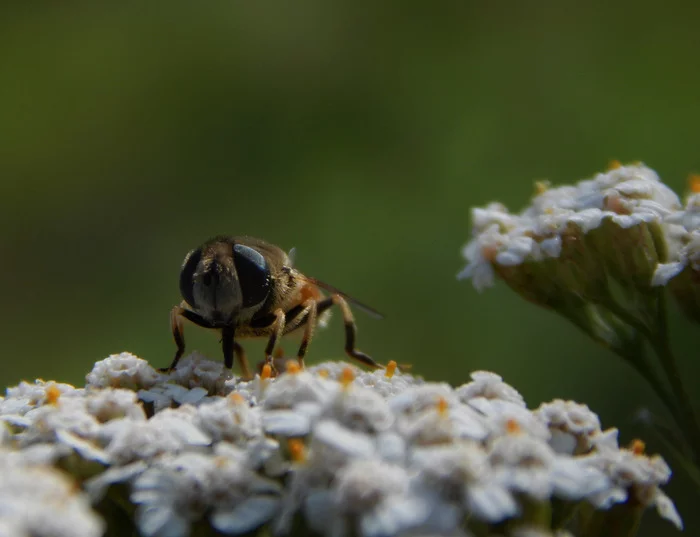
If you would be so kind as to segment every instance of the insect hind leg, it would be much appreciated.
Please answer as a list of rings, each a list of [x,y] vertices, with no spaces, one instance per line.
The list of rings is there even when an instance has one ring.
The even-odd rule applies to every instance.
[[[384,366],[375,361],[368,355],[360,351],[355,347],[356,327],[353,315],[347,302],[341,295],[334,295],[329,299],[331,303],[328,307],[331,305],[337,305],[341,310],[343,318],[345,330],[345,351],[347,355],[361,363],[375,369],[382,369]],[[319,303],[318,314],[322,311]]]

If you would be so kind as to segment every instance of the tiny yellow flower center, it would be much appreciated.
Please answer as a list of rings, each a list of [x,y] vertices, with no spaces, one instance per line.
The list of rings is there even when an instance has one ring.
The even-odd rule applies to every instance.
[[[344,388],[348,388],[350,384],[354,381],[355,377],[353,370],[349,367],[343,368],[340,378],[340,382]]]
[[[449,405],[446,399],[442,397],[438,398],[437,407],[438,414],[442,417],[448,417]]]
[[[622,164],[619,160],[613,159],[608,163],[607,170],[609,171],[621,168]]]
[[[395,373],[397,367],[397,363],[395,361],[391,360],[388,364],[386,368],[385,375],[385,377],[390,378],[392,378]]]
[[[269,364],[265,364],[262,368],[261,374],[260,376],[262,380],[266,380],[272,377],[272,369],[270,365]]]
[[[541,181],[537,181],[534,183],[535,189],[535,194],[538,195],[544,194],[550,188],[551,184],[549,181],[543,180],[539,180]]]
[[[482,247],[482,255],[484,259],[492,263],[495,262],[496,257],[498,253],[498,247],[491,245]]]
[[[240,405],[245,403],[245,400],[243,396],[236,392],[232,392],[229,396],[229,401],[234,404],[236,405]]]
[[[511,418],[507,420],[506,425],[506,432],[509,434],[518,434],[522,431],[520,426],[517,420]]]
[[[699,193],[700,191],[700,174],[691,174],[688,178],[688,182],[690,190],[694,193]]]
[[[286,366],[286,373],[294,375],[294,374],[298,374],[301,370],[301,368],[297,361],[293,360],[288,360]]]
[[[644,455],[645,449],[645,444],[642,440],[638,439],[636,439],[631,442],[630,448],[634,455],[639,456],[640,456]]]
[[[306,451],[305,446],[302,440],[297,438],[293,438],[288,440],[288,448],[290,455],[291,461],[299,463],[306,461]]]
[[[46,403],[52,405],[56,405],[61,395],[61,392],[55,384],[50,384],[45,390],[46,399]]]

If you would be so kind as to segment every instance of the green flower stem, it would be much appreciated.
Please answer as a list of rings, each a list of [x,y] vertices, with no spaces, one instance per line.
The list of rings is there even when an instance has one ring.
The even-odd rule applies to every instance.
[[[700,458],[700,427],[690,398],[683,384],[680,372],[677,366],[675,358],[671,348],[669,334],[665,293],[661,289],[658,293],[658,313],[656,327],[650,338],[650,342],[660,361],[673,392],[676,396],[683,421],[686,428],[685,435],[688,439],[697,463]]]
[[[635,369],[650,386],[669,411],[679,426],[683,426],[676,402],[666,386],[661,381],[656,373],[644,357],[642,348],[632,350],[611,344],[609,340],[603,337],[593,329],[589,318],[582,319],[578,316],[561,312],[567,318],[600,345],[612,351]],[[649,331],[637,320],[615,302],[605,305],[607,309],[640,333],[646,335]]]
[[[647,382],[671,414],[679,427],[684,427],[684,420],[677,401],[673,396],[673,394],[662,381],[644,355],[644,349],[640,347],[637,351],[627,352],[622,349],[610,349],[635,368],[638,372]],[[652,343],[653,335],[647,326],[613,299],[600,304]]]
[[[649,428],[655,435],[657,439],[680,464],[697,487],[700,488],[700,468],[691,461],[688,458],[669,437],[661,426],[652,420]]]

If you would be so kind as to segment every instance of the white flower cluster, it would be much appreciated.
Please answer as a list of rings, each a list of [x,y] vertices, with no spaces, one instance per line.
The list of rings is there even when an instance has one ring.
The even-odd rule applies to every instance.
[[[572,514],[583,505],[605,516],[639,516],[649,505],[680,528],[682,523],[670,499],[659,489],[670,479],[670,471],[660,457],[647,457],[640,442],[628,449],[617,446],[617,430],[602,431],[598,417],[584,405],[556,400],[529,411],[521,395],[494,373],[476,372],[463,387],[427,382],[395,370],[395,363],[385,370],[365,372],[341,363],[325,363],[302,371],[292,363],[280,377],[270,378],[266,371],[247,382],[231,377],[221,365],[192,354],[171,374],[161,374],[133,355],[122,353],[96,363],[84,388],[40,381],[11,388],[0,402],[0,535],[43,537],[98,536],[104,529],[98,511],[112,528],[132,525],[145,537],[184,537],[190,535],[242,535],[264,527],[277,535],[316,533],[329,536],[470,535],[477,527],[480,535],[548,537],[565,535],[565,517],[553,515],[558,508]],[[54,467],[60,467],[82,483],[82,492]]]
[[[700,271],[700,194],[693,193],[688,196],[684,209],[676,211],[665,218],[670,255],[669,262],[660,264],[654,274],[653,285],[665,285],[671,280],[687,269],[697,272]]]
[[[681,205],[677,195],[660,181],[656,173],[642,164],[623,166],[616,164],[610,170],[571,186],[551,188],[541,182],[530,206],[518,214],[511,213],[500,202],[472,210],[473,238],[462,251],[468,263],[460,274],[460,278],[471,278],[478,291],[493,284],[495,273],[507,280],[514,277],[512,272],[523,265],[560,259],[573,262],[559,265],[551,285],[562,289],[582,287],[590,292],[590,286],[600,286],[606,270],[623,281],[632,280],[641,286],[650,286],[652,276],[659,262],[665,261],[665,256],[672,253],[660,238],[666,229],[677,244],[678,225],[671,227],[674,218],[678,218]],[[688,207],[684,221],[700,221],[690,216]],[[595,230],[605,234],[597,239]],[[668,275],[675,267],[664,269]]]
[[[64,537],[100,537],[106,527],[103,521],[92,509],[88,498],[79,491],[72,479],[59,470],[36,460],[35,454],[27,456],[23,452],[1,447],[0,455],[0,537],[35,537],[39,536]]]

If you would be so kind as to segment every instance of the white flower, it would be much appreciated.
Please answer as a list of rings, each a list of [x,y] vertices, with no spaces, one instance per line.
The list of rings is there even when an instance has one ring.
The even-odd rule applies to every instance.
[[[683,271],[686,266],[686,262],[671,262],[667,263],[659,263],[653,275],[651,283],[652,287],[664,286],[668,284],[669,281],[679,275]]]
[[[134,389],[148,389],[160,380],[161,375],[145,361],[128,352],[124,352],[120,354],[114,354],[101,361],[96,362],[91,372],[86,376],[87,386],[91,387],[102,388],[106,387]]]
[[[545,423],[528,409],[516,403],[499,399],[487,399],[480,396],[469,400],[468,404],[482,416],[482,421],[492,436],[501,436],[514,427],[535,437],[546,441],[550,440],[550,433]]]
[[[570,401],[556,400],[549,403],[544,403],[533,413],[547,424],[551,433],[550,446],[557,452],[571,455],[589,452],[593,446],[591,438],[601,432],[600,419],[587,406]]]
[[[521,433],[505,435],[495,439],[489,450],[489,461],[493,469],[495,480],[514,492],[522,493],[539,500],[544,500],[553,496],[574,500],[588,497],[609,487],[609,482],[604,473],[580,459],[557,455],[544,441]]]
[[[505,485],[494,479],[486,451],[479,444],[472,442],[461,442],[453,444],[420,448],[414,450],[411,463],[419,470],[418,478],[426,491],[433,491],[445,500],[458,502],[472,515],[479,520],[491,523],[498,523],[519,513],[520,509],[514,497]]]
[[[137,420],[145,420],[146,418],[143,408],[138,402],[136,393],[130,390],[120,389],[106,389],[102,390],[91,390],[86,397],[86,410],[100,422],[104,423],[110,420],[125,417]]]
[[[13,537],[24,535],[35,537],[100,537],[104,530],[104,523],[91,509],[87,499],[70,479],[63,473],[50,467],[25,465],[18,457],[11,456],[5,451],[0,452],[0,520],[4,526],[0,531],[15,531]]]
[[[321,413],[321,417],[334,419],[340,424],[353,430],[370,433],[374,433],[388,429],[393,423],[394,417],[389,406],[384,398],[379,394],[369,389],[356,386],[352,386],[347,389],[338,392],[334,401],[327,405]]]
[[[294,373],[286,373],[276,378],[265,391],[265,397],[262,402],[264,409],[292,408],[302,402],[307,402],[323,404],[332,398],[340,388],[338,383],[321,378],[306,371]]]
[[[232,378],[232,373],[224,366],[223,362],[211,360],[200,354],[195,352],[183,358],[178,364],[176,369],[168,374],[169,379],[187,388],[203,388],[208,394],[223,394],[226,381]]]
[[[508,230],[518,225],[518,219],[516,215],[510,214],[505,206],[497,202],[488,204],[485,208],[474,208],[471,215],[474,228],[479,231],[485,230],[495,224],[501,229]]]
[[[234,395],[230,395],[198,406],[194,424],[216,442],[222,440],[243,446],[253,439],[259,438],[263,435],[260,409],[250,407],[242,397]]]
[[[146,422],[138,421],[125,418],[110,421],[103,426],[101,433],[103,440],[107,445],[105,449],[112,461],[117,464],[123,464],[143,459],[149,459],[163,453],[177,453],[188,448],[206,446],[211,443],[210,437],[200,430],[192,423],[193,418],[186,406],[175,409],[169,409],[162,411]]]
[[[352,529],[336,527],[347,525],[356,528],[359,534],[366,537],[378,537],[397,535],[420,528],[429,522],[432,511],[432,505],[409,493],[410,479],[405,469],[375,460],[353,461],[339,472],[333,489],[328,495],[329,505],[325,505],[316,498],[316,502],[307,501],[305,513],[312,527],[322,529],[318,522],[330,522],[336,534],[352,534]]]
[[[467,264],[463,270],[457,275],[458,279],[471,279],[474,286],[477,291],[481,291],[492,286],[494,282],[495,274],[492,264],[495,259],[497,253],[508,239],[499,229],[498,225],[493,225],[484,230],[465,246],[462,251],[463,257],[467,260]]]
[[[226,455],[213,456],[195,453],[187,453],[174,457],[164,457],[136,479],[131,497],[133,502],[138,503],[137,520],[140,532],[146,536],[179,537],[189,535],[189,526],[211,511],[210,519],[214,528],[228,534],[244,534],[256,529],[274,516],[279,508],[280,487],[277,483],[260,478],[244,465],[245,455],[229,451]]]
[[[468,406],[460,403],[449,406],[436,405],[410,417],[399,417],[398,428],[405,438],[415,445],[422,446],[450,442],[460,439],[483,440],[488,436],[488,430],[480,416]]]
[[[462,402],[468,403],[470,399],[478,397],[483,397],[487,399],[497,399],[511,402],[520,406],[525,407],[525,402],[522,396],[516,389],[504,382],[500,376],[494,373],[483,371],[478,371],[471,373],[472,382],[463,385],[455,390]]]
[[[0,399],[0,416],[23,415],[29,411],[47,403],[52,390],[55,392],[51,395],[59,398],[65,395],[69,395],[74,394],[80,396],[83,392],[82,388],[79,390],[69,384],[50,382],[46,382],[38,378],[34,383],[22,382],[18,385],[6,389],[6,397]]]
[[[87,398],[59,398],[55,404],[47,404],[29,411],[24,416],[27,421],[25,429],[16,436],[21,446],[26,446],[48,442],[69,447],[79,453],[84,459],[106,462],[106,455],[98,441],[100,430],[100,424],[95,417],[87,412]],[[59,457],[62,453],[54,451],[52,456]]]
[[[356,379],[365,372],[355,365],[342,361],[327,361],[322,363],[309,366],[304,370],[315,376],[324,377],[330,380],[339,381],[349,368],[353,375]]]
[[[547,268],[552,274],[552,283],[562,285],[557,278],[586,287],[585,282],[579,282],[581,271],[603,270],[594,266],[597,258],[607,264],[618,262],[612,252],[599,252],[583,238],[593,230],[603,229],[602,233],[612,236],[614,232],[610,227],[629,230],[628,235],[622,234],[615,239],[609,238],[607,243],[616,242],[633,249],[639,243],[632,229],[637,225],[645,230],[652,225],[659,227],[680,209],[680,202],[674,192],[661,182],[655,172],[641,164],[619,167],[572,186],[551,188],[541,185],[530,206],[517,215],[510,215],[503,206],[496,204],[472,211],[473,237],[461,252],[468,263],[458,277],[471,279],[474,286],[479,291],[491,285],[496,272],[516,288],[532,286],[531,291],[545,303],[549,303],[546,292],[538,288],[543,284],[533,279],[525,264],[564,257],[565,262],[583,264],[582,258],[591,260],[574,273],[565,266]],[[630,259],[628,269],[637,270],[638,284],[649,285],[646,271],[653,267],[657,253],[652,245],[646,245],[650,250],[647,258]],[[654,281],[659,285],[669,273],[659,272]],[[599,287],[598,280],[592,277],[593,292]]]
[[[390,408],[396,413],[400,415],[407,415],[419,413],[427,409],[434,408],[443,400],[448,406],[453,406],[459,403],[459,399],[454,392],[453,388],[446,383],[427,383],[419,386],[412,387],[399,394],[392,397],[388,400]]]
[[[671,475],[671,470],[662,458],[657,455],[650,457],[634,450],[621,449],[616,451],[612,450],[597,451],[586,457],[588,463],[604,472],[610,478],[611,486],[592,497],[591,501],[599,508],[607,509],[616,503],[623,502],[630,498],[644,506],[654,506],[660,515],[674,524],[677,528],[682,529],[682,521],[672,501],[658,488],[667,483]]]
[[[379,433],[376,438],[376,447],[378,455],[381,459],[391,463],[405,465],[408,453],[408,442],[397,432],[392,430]]]
[[[97,503],[103,498],[107,491],[112,485],[126,483],[130,482],[145,471],[149,467],[145,461],[137,461],[123,466],[114,466],[95,476],[87,480],[84,485],[86,491],[90,497],[93,503]]]
[[[197,404],[203,401],[208,393],[206,389],[202,387],[197,387],[190,389],[179,384],[166,383],[156,385],[147,390],[139,390],[138,395],[139,399],[147,403],[152,403],[155,413],[164,409],[183,404]]]
[[[276,478],[284,476],[289,471],[290,463],[284,457],[278,441],[264,436],[248,443],[246,449],[248,458],[246,464],[250,468],[259,472],[263,475]],[[227,450],[235,445],[226,443],[220,443],[215,446],[215,452],[220,454],[223,450]]]
[[[266,411],[263,415],[263,419],[264,429],[268,434],[289,437],[299,437],[309,435],[312,425],[312,418],[307,414],[295,410],[281,409],[279,410],[272,410]]]
[[[700,230],[700,193],[692,193],[687,197],[685,206],[683,210],[677,211],[668,216],[665,221],[668,223],[681,225],[686,230],[689,232]]]
[[[313,461],[322,461],[322,464],[328,464],[328,469],[334,469],[344,462],[352,458],[366,458],[374,454],[375,448],[372,440],[368,435],[348,429],[330,420],[325,420],[318,423],[314,429],[310,448],[313,454]]]
[[[288,532],[298,515],[311,531],[334,537],[387,537],[399,534],[465,536],[464,520],[473,520],[487,528],[507,521],[523,535],[536,531],[520,521],[523,496],[547,503],[556,498],[574,502],[588,498],[598,510],[631,499],[636,507],[652,507],[677,525],[681,523],[672,501],[659,489],[671,475],[663,460],[618,447],[616,430],[601,431],[598,418],[585,405],[555,400],[531,412],[518,392],[495,374],[475,371],[470,382],[454,390],[448,383],[430,383],[392,369],[354,373],[354,381],[344,364],[323,364],[305,371],[294,368],[274,379],[226,380],[222,386],[218,368],[199,357],[184,363],[193,380],[160,374],[151,386],[142,386],[151,366],[132,356],[118,355],[102,362],[94,378],[120,386],[131,384],[138,391],[92,385],[84,390],[41,381],[12,388],[0,406],[11,412],[0,415],[0,444],[19,449],[0,453],[0,531],[50,537],[94,535],[80,532],[89,525],[82,510],[59,512],[49,499],[31,522],[16,514],[27,504],[22,494],[3,503],[4,475],[55,463],[79,476],[92,502],[111,501],[126,489],[136,507],[135,522],[141,535],[152,537],[185,537],[194,528],[234,535],[259,531]],[[483,219],[507,228],[515,219],[482,214]],[[87,505],[85,496],[75,490],[61,497]],[[549,198],[565,204],[566,190]],[[41,511],[58,520],[49,526]],[[12,509],[13,517],[5,517],[3,509]],[[546,224],[556,230],[556,217]],[[48,484],[44,495],[54,497]]]
[[[355,384],[363,387],[370,388],[376,393],[386,399],[401,393],[412,386],[419,385],[424,382],[421,378],[406,374],[397,369],[392,376],[388,377],[385,370],[382,369],[368,372],[362,371],[356,374]]]

